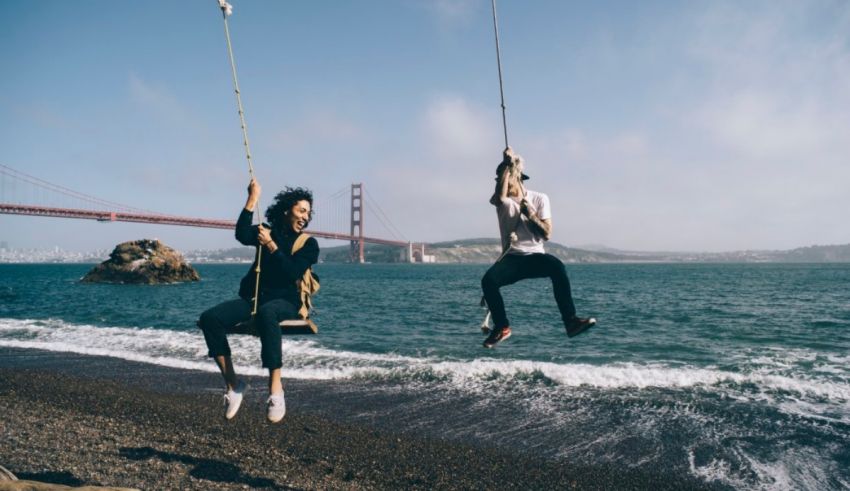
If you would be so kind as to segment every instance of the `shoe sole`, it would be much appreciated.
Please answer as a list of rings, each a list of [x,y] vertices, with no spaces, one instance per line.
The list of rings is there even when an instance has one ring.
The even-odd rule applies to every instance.
[[[490,344],[490,343],[485,342],[483,346],[486,348],[491,349],[501,342],[507,339],[511,336],[511,333],[509,333],[504,336],[494,343]]]
[[[569,338],[572,338],[577,336],[585,332],[596,325],[597,324],[595,319],[591,318],[592,322],[586,324],[580,329],[571,333],[568,329],[567,334]]]

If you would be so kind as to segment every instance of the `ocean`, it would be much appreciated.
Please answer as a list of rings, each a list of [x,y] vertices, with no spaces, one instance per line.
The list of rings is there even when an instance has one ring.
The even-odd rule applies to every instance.
[[[389,421],[403,430],[503,447],[547,458],[586,463],[602,462],[688,474],[711,484],[750,489],[850,489],[850,264],[613,264],[567,265],[579,315],[597,317],[599,325],[580,337],[567,339],[547,280],[527,280],[503,289],[514,336],[493,350],[482,349],[480,279],[487,265],[317,265],[322,287],[315,300],[319,335],[284,337],[284,379],[347,381],[353,387],[398,395],[393,408],[351,408],[351,420]],[[195,322],[203,310],[235,295],[247,265],[197,265],[202,282],[156,286],[82,284],[78,281],[93,265],[4,265],[0,265],[0,346],[108,356],[172,367],[216,371]],[[246,336],[230,337],[238,372],[261,376],[258,339]]]

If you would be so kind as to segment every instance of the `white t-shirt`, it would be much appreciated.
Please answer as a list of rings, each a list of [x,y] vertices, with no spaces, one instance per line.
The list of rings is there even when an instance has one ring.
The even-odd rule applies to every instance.
[[[535,253],[544,253],[544,244],[545,240],[542,235],[536,232],[533,226],[520,210],[521,197],[506,197],[497,207],[497,212],[503,249],[510,246],[509,254],[516,254],[525,255]],[[551,211],[548,196],[543,193],[527,190],[526,198],[531,212],[536,213],[541,220],[551,219]],[[513,231],[519,239],[511,244],[510,235]]]

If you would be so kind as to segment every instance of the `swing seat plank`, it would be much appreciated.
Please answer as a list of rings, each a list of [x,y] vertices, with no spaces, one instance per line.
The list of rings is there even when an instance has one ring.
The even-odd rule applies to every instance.
[[[279,323],[282,335],[317,334],[319,330],[313,320],[309,319],[290,319],[284,320]],[[255,336],[259,335],[252,319],[238,324],[227,330],[227,334],[246,334]]]

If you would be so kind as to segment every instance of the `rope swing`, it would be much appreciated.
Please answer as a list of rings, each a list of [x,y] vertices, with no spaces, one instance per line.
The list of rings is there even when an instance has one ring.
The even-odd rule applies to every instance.
[[[504,96],[501,59],[500,49],[499,35],[496,8],[496,0],[492,0],[492,9],[494,30],[498,72],[501,101],[502,118],[505,144],[506,150],[509,146],[506,119],[506,108]]]
[[[232,14],[233,8],[226,0],[218,0],[219,6],[222,12],[227,48],[231,68],[232,78],[237,105],[246,156],[250,178],[254,180],[255,178],[247,130],[241,98],[232,46],[227,19]],[[256,315],[258,304],[261,266],[261,246],[258,245],[256,251],[256,267],[255,271],[256,275],[255,288],[252,311],[251,313],[252,317]],[[257,222],[261,223],[260,214],[260,205],[258,199],[254,212]]]
[[[496,4],[496,0],[491,0],[493,24],[497,62],[500,97],[505,147],[506,153],[509,148],[504,91],[501,57],[498,25]],[[522,176],[522,167],[512,154],[506,154],[506,158],[510,157],[510,173],[515,176]],[[483,333],[489,333],[490,329],[489,326],[491,315],[489,308],[487,308],[486,314],[480,326]],[[500,262],[508,253],[510,249],[510,245],[501,252],[495,263]],[[520,188],[523,196],[527,194],[521,178],[519,179]],[[485,298],[482,296],[480,303],[481,307],[487,307]],[[511,233],[511,246],[516,240],[516,233]]]

